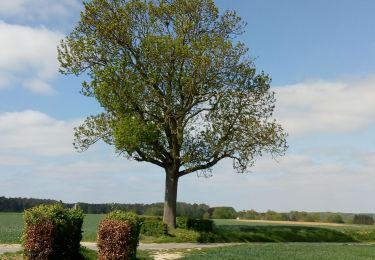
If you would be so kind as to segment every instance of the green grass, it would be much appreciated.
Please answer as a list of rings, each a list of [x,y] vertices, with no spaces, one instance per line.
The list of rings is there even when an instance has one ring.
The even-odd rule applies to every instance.
[[[174,243],[195,242],[200,242],[200,239],[201,235],[199,232],[177,228],[173,230],[169,230],[169,234],[165,236],[155,237],[146,236],[142,235],[140,237],[140,241],[143,243]]]
[[[23,227],[23,217],[22,219],[23,214],[21,213],[0,213],[0,243],[20,243]]]
[[[82,241],[87,241],[94,242],[96,241],[96,237],[98,226],[100,222],[103,218],[106,215],[104,214],[86,214],[85,217],[82,229],[83,229],[83,236]]]
[[[305,227],[318,228],[332,230],[343,233],[344,235],[352,238],[353,240],[361,242],[375,242],[375,225],[360,225],[348,224],[339,226],[335,226],[323,223],[318,225],[296,224],[288,224],[287,220],[284,224],[274,223],[270,222],[264,223],[255,222],[251,222],[232,220],[215,220],[215,224],[219,227],[236,226],[241,225],[239,226],[254,227],[275,227],[275,226],[279,227],[284,226],[285,228],[290,227]]]
[[[375,251],[375,245],[352,244],[330,244],[312,243],[308,244],[304,243],[272,243],[258,244],[249,244],[237,246],[209,249],[190,251],[192,252],[187,254],[182,259],[190,260],[217,259],[227,259],[240,260],[251,259],[258,260],[262,259],[267,260],[291,260],[295,259],[314,260],[367,260],[374,259]]]
[[[0,243],[20,243],[23,229],[23,213],[0,213]],[[83,241],[96,241],[96,234],[98,226],[100,221],[104,215],[102,214],[86,214],[83,225]]]

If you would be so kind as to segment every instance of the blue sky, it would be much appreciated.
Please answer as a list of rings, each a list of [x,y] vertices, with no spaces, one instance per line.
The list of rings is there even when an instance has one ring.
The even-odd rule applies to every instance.
[[[240,39],[247,45],[258,69],[270,74],[277,100],[275,118],[281,122],[290,135],[289,142],[290,148],[285,156],[276,160],[267,157],[259,159],[249,174],[240,175],[231,170],[231,161],[224,161],[215,167],[211,178],[198,178],[195,174],[180,179],[178,201],[206,203],[212,206],[226,205],[233,206],[238,210],[245,209],[289,211],[294,210],[321,211],[375,212],[373,207],[366,198],[375,197],[375,101],[375,34],[373,30],[375,23],[375,2],[370,0],[305,1],[289,0],[282,1],[272,0],[233,1],[217,0],[217,4],[221,10],[230,9],[236,10],[248,25]],[[72,145],[73,129],[88,115],[97,113],[101,109],[96,102],[79,94],[80,84],[83,79],[59,75],[56,57],[56,47],[60,39],[70,32],[78,20],[82,6],[79,0],[1,0],[0,8],[0,196],[50,198],[66,201],[144,203],[163,201],[164,179],[163,170],[148,164],[132,162],[115,155],[113,149],[102,144],[96,145],[83,154],[75,152]]]

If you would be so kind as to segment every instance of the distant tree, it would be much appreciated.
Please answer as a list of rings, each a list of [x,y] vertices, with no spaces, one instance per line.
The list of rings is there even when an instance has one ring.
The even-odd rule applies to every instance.
[[[253,210],[246,210],[246,211],[244,210],[237,213],[237,216],[242,219],[249,219],[256,220],[260,219],[260,213],[259,213],[252,209]]]
[[[211,217],[213,219],[234,219],[237,217],[237,213],[234,208],[230,207],[214,207],[213,210]]]
[[[372,216],[363,214],[358,214],[360,215],[354,215],[353,222],[353,224],[357,224],[372,225],[374,224],[374,220]]]
[[[343,219],[341,215],[337,213],[331,213],[327,216],[326,221],[326,222],[335,223],[344,223]]]
[[[264,73],[257,74],[254,64],[248,57],[248,48],[235,38],[243,32],[244,24],[234,11],[226,11],[220,14],[213,0],[94,0],[85,2],[79,23],[60,45],[57,53],[62,74],[89,75],[89,81],[82,83],[82,93],[97,100],[105,112],[90,116],[76,129],[74,146],[80,151],[84,151],[99,140],[114,146],[118,153],[138,161],[151,163],[165,169],[165,197],[163,218],[169,227],[175,227],[177,188],[180,177],[196,172],[207,174],[216,163],[225,158],[233,159],[233,168],[240,172],[244,172],[253,165],[256,158],[266,152],[276,155],[283,155],[286,149],[286,135],[281,126],[272,119],[275,101],[274,94],[270,89],[270,78]]]

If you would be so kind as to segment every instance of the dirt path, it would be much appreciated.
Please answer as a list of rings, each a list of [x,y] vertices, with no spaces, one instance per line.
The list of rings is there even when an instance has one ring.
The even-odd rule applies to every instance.
[[[159,251],[162,250],[185,249],[196,249],[207,248],[227,246],[237,245],[241,243],[165,243],[161,244],[157,243],[150,243],[148,244],[140,243],[138,249],[143,250]],[[16,252],[23,249],[20,244],[0,244],[0,254],[8,252]],[[88,248],[93,250],[97,250],[96,243],[94,242],[81,242],[81,245]]]

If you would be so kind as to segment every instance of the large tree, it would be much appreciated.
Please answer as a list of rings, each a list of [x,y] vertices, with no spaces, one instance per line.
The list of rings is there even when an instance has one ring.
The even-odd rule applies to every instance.
[[[97,100],[103,108],[104,113],[89,116],[76,130],[74,146],[82,152],[99,140],[114,146],[117,152],[137,161],[151,163],[165,169],[165,203],[163,220],[171,227],[175,227],[177,188],[179,177],[196,172],[207,174],[214,165],[224,158],[233,159],[233,168],[242,173],[253,165],[255,159],[266,152],[276,155],[282,155],[287,147],[283,128],[272,119],[275,101],[274,94],[270,89],[270,77],[262,72],[258,74],[245,45],[235,39],[243,32],[245,25],[234,11],[219,12],[213,0],[94,0],[84,2],[84,10],[76,27],[61,43],[58,50],[61,74],[88,75],[90,80],[82,83],[82,93]]]

